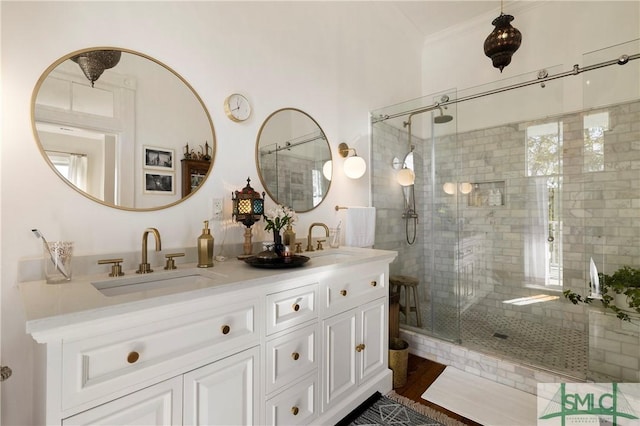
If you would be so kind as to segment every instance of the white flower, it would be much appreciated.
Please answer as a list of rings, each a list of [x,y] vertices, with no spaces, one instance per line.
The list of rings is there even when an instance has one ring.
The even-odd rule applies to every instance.
[[[280,205],[278,205],[266,211],[264,217],[267,224],[264,229],[268,231],[273,230],[278,233],[279,233],[282,228],[289,224],[293,224],[297,220],[297,216],[294,210],[288,207]]]

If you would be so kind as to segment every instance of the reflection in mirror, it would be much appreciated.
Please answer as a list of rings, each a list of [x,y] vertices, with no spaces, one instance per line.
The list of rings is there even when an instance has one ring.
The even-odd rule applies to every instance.
[[[326,197],[331,181],[331,174],[327,178],[323,172],[323,167],[327,161],[331,161],[331,151],[326,136],[316,121],[305,112],[292,108],[285,108],[272,113],[264,122],[258,135],[256,149],[256,159],[259,175],[264,188],[275,202],[292,208],[297,212],[306,212],[318,206]]]
[[[35,136],[45,160],[71,186],[86,196],[105,205],[128,210],[155,210],[173,205],[182,200],[182,186],[181,159],[188,144],[188,154],[211,157],[206,172],[211,171],[216,145],[213,125],[209,114],[201,99],[187,82],[166,66],[143,54],[121,49],[120,60],[94,77],[97,73],[78,61],[78,57],[96,49],[87,49],[71,53],[57,61],[44,72],[35,88],[32,101],[32,117]],[[152,153],[163,161],[150,161]]]

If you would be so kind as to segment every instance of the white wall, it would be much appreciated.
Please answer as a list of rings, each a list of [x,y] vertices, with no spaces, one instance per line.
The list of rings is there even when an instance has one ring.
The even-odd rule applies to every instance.
[[[24,333],[24,316],[17,288],[17,261],[41,256],[41,246],[29,230],[39,227],[49,239],[75,240],[76,255],[139,251],[142,231],[151,225],[160,229],[164,249],[194,246],[202,224],[209,214],[209,198],[216,197],[225,199],[225,216],[230,217],[230,193],[244,186],[249,175],[255,189],[262,191],[254,163],[254,143],[262,121],[274,110],[285,107],[298,107],[314,117],[326,132],[336,158],[337,145],[345,140],[368,160],[368,110],[414,97],[420,92],[420,53],[422,42],[390,4],[383,2],[192,2],[1,2],[2,80],[1,210],[2,364],[12,367],[14,376],[2,386],[2,424],[31,424],[33,341]],[[215,126],[218,149],[210,178],[199,192],[182,204],[156,212],[137,213],[108,208],[88,200],[59,180],[41,157],[32,134],[30,104],[33,87],[44,70],[58,58],[74,50],[94,46],[123,46],[149,55],[172,67],[196,89],[209,109]],[[301,215],[298,233],[304,234],[309,224],[318,221],[333,223],[337,220],[333,205],[369,205],[369,179],[350,181],[337,168],[328,198],[315,211]],[[243,92],[253,104],[253,117],[240,125],[227,119],[222,108],[223,99],[232,92]],[[226,243],[242,242],[242,227],[233,227],[227,232]],[[212,226],[218,244],[222,239],[220,224]],[[269,238],[263,232],[255,238]]]
[[[539,70],[548,68],[550,75],[571,70],[574,64],[586,66],[583,54],[640,38],[640,2],[634,1],[522,1],[505,3],[504,13],[513,15],[515,19],[510,23],[522,32],[522,45],[513,56],[511,64],[504,68],[502,73],[491,65],[491,60],[483,53],[483,42],[493,29],[491,22],[498,14],[493,13],[442,32],[427,39],[423,47],[422,67],[423,71],[423,94],[427,95],[450,89],[467,89],[504,79],[512,79],[511,83],[536,79]],[[558,112],[576,111],[583,108],[582,74],[576,77],[568,77],[561,80],[561,102],[563,110]],[[550,82],[545,90],[554,89]],[[475,92],[490,89],[486,87]],[[522,102],[522,109],[528,107]],[[639,53],[635,51],[627,54]]]

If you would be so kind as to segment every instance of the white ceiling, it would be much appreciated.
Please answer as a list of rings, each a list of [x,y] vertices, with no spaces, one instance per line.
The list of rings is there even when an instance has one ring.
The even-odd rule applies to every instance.
[[[425,38],[452,27],[460,25],[466,21],[471,21],[487,15],[493,15],[498,16],[500,12],[501,2],[498,0],[491,1],[479,0],[452,0],[448,1],[432,0],[423,0],[419,1],[395,1],[394,4],[407,18]],[[505,9],[508,3],[513,2],[505,2]]]

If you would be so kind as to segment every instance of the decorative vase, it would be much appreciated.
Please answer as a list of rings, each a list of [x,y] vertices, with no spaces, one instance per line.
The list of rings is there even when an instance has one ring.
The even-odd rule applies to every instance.
[[[274,251],[278,256],[282,256],[282,255],[284,251],[284,246],[282,243],[282,237],[280,233],[275,231],[275,229],[273,230],[274,240]]]

